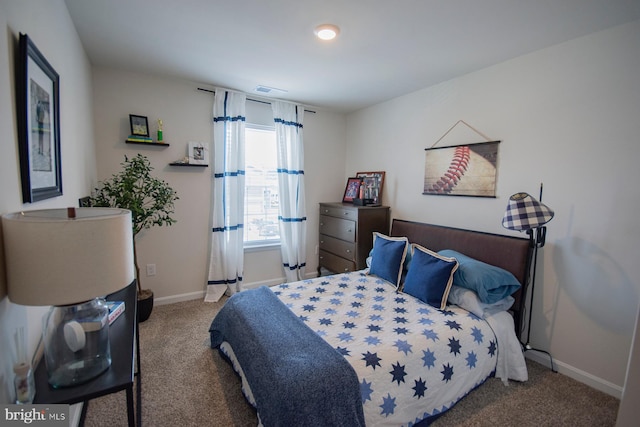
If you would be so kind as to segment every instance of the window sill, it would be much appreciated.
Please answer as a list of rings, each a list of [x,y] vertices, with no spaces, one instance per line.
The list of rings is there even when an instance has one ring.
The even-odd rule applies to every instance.
[[[249,245],[245,245],[244,248],[244,252],[258,252],[275,250],[279,250],[280,248],[280,242],[274,242],[272,243],[256,243]]]

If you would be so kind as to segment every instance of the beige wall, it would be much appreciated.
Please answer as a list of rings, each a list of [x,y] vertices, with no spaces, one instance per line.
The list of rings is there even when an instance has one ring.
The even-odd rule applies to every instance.
[[[118,170],[125,155],[132,156],[139,152],[149,157],[157,175],[169,183],[177,192],[180,198],[176,204],[176,223],[170,227],[152,228],[139,235],[138,250],[143,286],[153,290],[160,303],[200,297],[206,286],[207,252],[209,239],[210,183],[212,168],[189,168],[168,166],[169,162],[180,159],[187,154],[187,141],[211,142],[213,95],[196,89],[202,86],[197,83],[97,67],[94,71],[94,106],[99,180],[105,179]],[[306,198],[308,215],[307,274],[314,274],[318,262],[315,253],[318,223],[317,206],[320,201],[340,199],[343,184],[345,133],[346,118],[342,115],[318,110],[315,114],[306,112],[304,118]],[[284,281],[280,252],[273,250],[247,251],[245,257],[244,282],[247,287]],[[129,114],[148,116],[151,130],[155,132],[157,119],[163,119],[164,138],[170,147],[149,147],[123,143],[129,132]],[[270,106],[247,102],[247,118],[271,116]],[[156,264],[156,276],[145,278],[145,264]]]
[[[66,9],[63,0],[32,0],[26,1],[0,0],[0,94],[0,213],[37,209],[77,206],[78,198],[87,193],[95,176],[95,156],[93,140],[91,68]],[[26,33],[60,76],[60,127],[61,149],[63,196],[31,204],[22,203],[16,123],[15,76],[15,58],[19,33]],[[0,402],[7,402],[13,399],[13,377],[12,366],[15,361],[13,336],[17,327],[27,327],[30,354],[33,352],[39,339],[41,328],[41,318],[47,309],[12,304],[6,297],[0,300]]]
[[[347,175],[359,170],[387,170],[383,203],[392,205],[393,217],[507,234],[513,234],[500,226],[509,195],[523,190],[537,197],[540,183],[544,182],[544,202],[554,209],[557,216],[548,224],[547,245],[541,250],[534,302],[531,341],[534,347],[551,350],[561,371],[619,397],[623,386],[640,291],[640,276],[636,246],[640,236],[636,210],[640,207],[640,173],[636,163],[640,156],[640,120],[640,85],[637,78],[640,67],[640,20],[521,57],[351,114],[347,126]],[[461,118],[492,139],[500,140],[496,199],[422,195],[425,157],[424,149],[430,147]],[[437,145],[443,146],[484,141],[461,124]],[[530,352],[526,354],[548,364],[546,357]]]

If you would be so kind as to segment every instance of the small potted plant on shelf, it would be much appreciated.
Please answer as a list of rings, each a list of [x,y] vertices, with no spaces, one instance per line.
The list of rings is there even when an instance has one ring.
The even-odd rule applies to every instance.
[[[136,246],[136,237],[142,230],[157,226],[171,225],[177,221],[170,216],[174,213],[174,203],[178,198],[177,193],[164,181],[151,176],[152,167],[147,157],[139,154],[129,159],[125,154],[125,161],[121,164],[123,168],[109,179],[101,182],[92,195],[90,201],[91,206],[102,207],[116,207],[131,210],[132,216],[134,260],[138,292],[138,317],[140,322],[147,320],[153,308],[153,292],[149,289],[142,289]]]

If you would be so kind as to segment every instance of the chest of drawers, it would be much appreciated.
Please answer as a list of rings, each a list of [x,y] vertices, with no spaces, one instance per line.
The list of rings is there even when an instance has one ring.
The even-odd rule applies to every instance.
[[[380,232],[387,235],[389,231],[389,207],[385,206],[373,207],[359,206],[343,203],[320,203],[319,238],[319,252],[318,275],[320,275],[323,267],[332,272],[336,273],[360,270],[366,268],[366,259],[372,247],[373,237],[373,232]]]

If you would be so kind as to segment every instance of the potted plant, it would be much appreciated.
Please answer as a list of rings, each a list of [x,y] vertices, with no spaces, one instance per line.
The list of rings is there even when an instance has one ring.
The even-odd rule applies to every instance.
[[[113,175],[110,179],[100,182],[91,197],[91,205],[98,207],[116,207],[131,210],[132,216],[134,260],[138,292],[138,317],[140,322],[147,320],[151,313],[153,306],[153,292],[149,289],[142,289],[136,246],[136,237],[142,230],[157,226],[171,225],[177,221],[170,216],[174,213],[174,203],[178,198],[177,193],[164,181],[151,176],[152,167],[147,157],[139,154],[130,159],[125,155],[125,161],[121,164],[123,168],[120,172]]]

